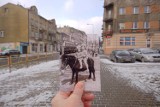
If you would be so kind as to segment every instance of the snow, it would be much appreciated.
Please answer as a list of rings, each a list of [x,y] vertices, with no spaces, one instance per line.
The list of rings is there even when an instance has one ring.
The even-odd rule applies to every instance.
[[[44,103],[48,101],[49,103],[46,104],[50,104],[50,101],[57,91],[58,86],[59,82],[57,79],[57,77],[59,73],[59,60],[54,60],[54,61],[39,63],[41,64],[31,66],[27,68],[24,68],[12,71],[11,73],[6,73],[0,74],[0,102],[4,102],[5,106],[9,107],[14,106],[25,106],[27,107],[41,104],[42,101]],[[1,70],[0,70],[1,73],[3,71]]]
[[[37,65],[31,66],[27,68],[23,68],[13,71],[10,73],[9,72],[5,73],[4,72],[6,69],[4,69],[0,70],[0,72],[2,72],[5,74],[0,74],[0,80],[4,80],[6,78],[16,75],[21,74],[22,75],[27,74],[31,74],[31,75],[35,73],[40,72],[49,71],[55,69],[54,67],[58,65],[59,64],[59,60],[54,60],[56,61],[45,62]]]
[[[114,63],[111,61],[107,59],[101,59],[101,63],[102,62],[108,65],[108,67],[107,67],[111,72],[117,76],[127,79],[130,83],[131,86],[135,86],[148,93],[153,93],[157,100],[160,101],[160,63]]]

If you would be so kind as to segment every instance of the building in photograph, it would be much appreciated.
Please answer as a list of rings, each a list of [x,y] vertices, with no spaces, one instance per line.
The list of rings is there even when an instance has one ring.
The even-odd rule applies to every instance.
[[[62,27],[57,28],[58,32],[63,33],[64,33],[69,36],[69,42],[67,38],[67,42],[64,41],[66,46],[74,46],[80,44],[85,44],[86,46],[87,42],[87,36],[85,32],[83,31],[81,31],[72,27],[66,26]]]
[[[38,14],[38,8],[37,10],[36,6],[31,6],[30,8],[26,8],[20,5],[10,4],[12,3],[8,3],[0,7],[0,51],[2,51],[8,48],[12,48],[17,49],[21,51],[21,53],[30,53],[47,52],[51,52],[55,50],[56,50],[56,43],[57,29],[55,21],[55,19],[49,20],[46,19]]]
[[[110,54],[112,50],[126,49],[133,48],[145,47],[154,48],[159,48],[160,46],[160,1],[158,0],[105,0],[104,3],[104,8],[103,27],[103,31],[102,35],[103,39],[103,49],[105,53],[106,54]]]

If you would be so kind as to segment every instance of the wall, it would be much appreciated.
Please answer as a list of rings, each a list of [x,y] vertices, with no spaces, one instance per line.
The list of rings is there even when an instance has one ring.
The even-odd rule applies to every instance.
[[[105,53],[105,54],[109,54],[114,50],[118,50],[116,49],[121,50],[126,50],[132,48],[143,48],[147,47],[147,43],[146,34],[144,33],[140,34],[136,34],[132,33],[134,34],[115,34],[111,37],[113,38],[110,38],[110,44],[108,47],[106,40],[107,42],[107,38],[104,37],[104,41],[103,43],[105,44],[103,48]],[[135,37],[135,41],[136,45],[134,46],[120,46],[120,37]],[[160,33],[156,33],[152,35],[150,40],[151,40],[150,42],[151,48],[159,48],[160,46]]]
[[[2,50],[11,49],[15,49],[20,50],[20,46],[19,43],[0,43],[0,52],[4,51]]]
[[[28,10],[23,7],[19,6],[9,3],[1,7],[0,8],[0,30],[3,30],[4,32],[4,37],[2,38],[0,38],[0,43],[17,42],[28,42]],[[5,9],[9,9],[6,11],[5,13]]]

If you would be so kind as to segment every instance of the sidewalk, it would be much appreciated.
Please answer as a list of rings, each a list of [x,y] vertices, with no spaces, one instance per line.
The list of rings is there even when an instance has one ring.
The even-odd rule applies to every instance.
[[[157,102],[153,96],[152,94],[149,94],[142,92],[135,87],[132,87],[128,85],[128,81],[121,78],[119,78],[115,76],[111,73],[110,73],[109,69],[108,69],[106,64],[102,63],[101,64],[101,81],[102,91],[100,92],[95,92],[95,96],[96,96],[92,107],[160,107],[160,102]],[[104,58],[106,56],[100,56]]]
[[[45,62],[38,65],[32,66],[28,68],[24,68],[18,71],[13,72],[10,74],[4,74],[4,75],[0,80],[0,107],[51,107],[51,100],[53,97],[57,92],[59,88],[59,64],[58,59],[57,61]],[[107,65],[103,63],[101,63],[101,87],[102,91],[100,92],[94,92],[95,94],[95,99],[92,105],[92,107],[160,107],[160,102],[156,101],[152,94],[148,94],[140,91],[139,89],[135,87],[131,87],[128,83],[128,81],[123,79],[119,77],[119,78],[112,74],[107,67]],[[102,56],[100,57],[104,57],[106,56]]]

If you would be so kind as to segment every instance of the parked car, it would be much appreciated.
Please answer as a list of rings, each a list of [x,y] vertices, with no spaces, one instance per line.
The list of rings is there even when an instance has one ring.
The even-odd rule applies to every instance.
[[[130,62],[134,63],[135,61],[135,56],[128,51],[126,50],[116,50],[112,51],[112,52],[110,56],[110,59],[115,62]]]
[[[133,48],[129,49],[127,51],[131,52],[135,49]]]
[[[160,49],[156,49],[157,52],[160,53]]]
[[[20,51],[15,49],[7,49],[1,52],[0,53],[1,56],[5,56],[14,55],[20,55]]]
[[[156,51],[150,48],[136,48],[138,49],[134,49],[132,53],[133,54],[135,55],[136,60],[140,60],[142,62],[160,62],[160,54]]]

